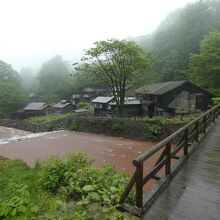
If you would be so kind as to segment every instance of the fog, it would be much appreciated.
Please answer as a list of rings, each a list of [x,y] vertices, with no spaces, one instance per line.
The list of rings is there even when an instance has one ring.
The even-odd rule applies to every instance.
[[[0,25],[1,29],[0,40],[0,59],[12,65],[18,72],[22,67],[29,66],[34,69],[38,69],[42,63],[58,54],[63,56],[63,58],[73,62],[77,61],[83,53],[83,49],[91,47],[93,42],[113,38],[119,38],[119,39],[138,36],[153,32],[159,24],[166,16],[170,12],[177,8],[181,7],[190,2],[195,2],[195,0],[153,0],[149,1],[145,0],[59,0],[6,0],[8,1],[0,0],[1,5],[0,12]]]

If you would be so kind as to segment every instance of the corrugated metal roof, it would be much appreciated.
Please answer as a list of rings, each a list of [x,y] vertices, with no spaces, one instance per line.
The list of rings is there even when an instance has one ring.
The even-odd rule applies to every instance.
[[[113,100],[115,98],[113,97],[105,97],[99,96],[101,97],[98,97],[93,100],[92,99],[92,103],[107,103]]]
[[[54,105],[53,107],[56,108],[60,108],[60,109],[64,108],[69,105],[71,104],[66,100],[61,100],[61,101]]]
[[[146,85],[141,87],[138,89],[136,91],[137,94],[145,94],[160,95],[164,94],[180,86],[186,82],[187,81],[172,81],[170,82],[158,83]]]
[[[25,110],[28,111],[26,110],[32,111],[30,110],[34,111],[38,110],[39,111],[45,109],[47,106],[45,102],[34,102],[32,103],[31,103],[24,108],[24,110]]]
[[[125,105],[140,105],[141,103],[141,101],[136,99],[125,99],[124,104]],[[108,104],[112,105],[116,105],[116,102],[111,102]]]

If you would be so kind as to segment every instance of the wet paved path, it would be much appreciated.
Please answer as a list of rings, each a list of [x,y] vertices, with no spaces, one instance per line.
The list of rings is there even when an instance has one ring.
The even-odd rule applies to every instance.
[[[117,137],[113,137],[97,134],[96,134],[63,130],[61,131],[54,132],[47,134],[41,136],[0,145],[0,155],[6,157],[10,159],[20,159],[24,160],[27,164],[33,167],[34,165],[34,161],[39,158],[44,159],[51,155],[57,155],[62,156],[70,152],[78,151],[82,151],[88,153],[91,157],[95,159],[94,165],[98,167],[102,166],[109,163],[113,163],[118,171],[127,172],[133,174],[134,170],[134,166],[132,164],[132,160],[145,151],[149,150],[155,143],[151,142],[139,141]],[[154,157],[147,165],[152,166],[155,162]]]
[[[142,219],[145,220],[220,220],[220,119],[218,121],[203,140],[198,148],[177,175],[158,198]]]

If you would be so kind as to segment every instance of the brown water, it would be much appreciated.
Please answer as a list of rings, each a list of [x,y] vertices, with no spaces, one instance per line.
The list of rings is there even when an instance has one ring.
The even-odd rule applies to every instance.
[[[0,147],[0,155],[12,159],[20,159],[26,162],[29,166],[34,167],[34,161],[37,159],[44,159],[51,155],[56,155],[63,156],[67,153],[79,151],[85,152],[93,158],[95,159],[94,164],[95,166],[99,167],[110,163],[114,165],[118,171],[132,173],[135,171],[131,161],[144,152],[150,149],[156,143],[150,142],[140,141],[122,138],[120,137],[114,137],[97,134],[81,132],[77,132],[64,130],[42,134],[32,134],[29,132],[20,131],[15,129],[0,127],[0,138],[11,138],[9,143],[1,144]],[[154,157],[148,162],[149,168],[156,162]],[[21,138],[16,139],[17,135]]]
[[[19,130],[17,129],[5,127],[0,126],[0,139],[6,139],[16,136],[22,136],[30,134],[30,132],[24,131]]]

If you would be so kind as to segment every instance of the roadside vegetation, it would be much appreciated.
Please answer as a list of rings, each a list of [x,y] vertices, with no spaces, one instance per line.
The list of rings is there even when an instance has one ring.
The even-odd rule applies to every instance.
[[[31,117],[27,119],[25,119],[26,122],[33,123],[48,124],[46,123],[56,122],[57,120],[66,119],[69,117],[73,116],[75,114],[73,113],[70,113],[66,114],[54,114],[50,115],[42,116]]]
[[[51,220],[57,219],[62,220],[70,220],[74,219],[81,220],[93,220],[136,219],[135,217],[129,216],[122,213],[117,210],[119,199],[130,177],[126,174],[116,173],[111,165],[101,168],[96,168],[92,167],[93,160],[88,157],[85,153],[74,153],[69,155],[64,159],[60,159],[56,157],[51,157],[44,161],[36,161],[36,168],[32,169],[26,166],[22,161],[5,159],[0,157],[0,174],[1,178],[0,185],[1,189],[0,200],[0,220],[34,219]]]

